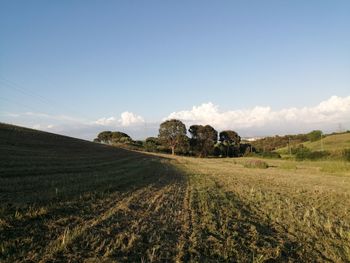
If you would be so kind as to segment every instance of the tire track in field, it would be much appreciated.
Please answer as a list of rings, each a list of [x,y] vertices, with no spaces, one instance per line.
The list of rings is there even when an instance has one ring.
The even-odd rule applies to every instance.
[[[190,259],[190,255],[189,251],[190,243],[189,241],[193,231],[193,227],[191,205],[191,197],[192,195],[190,182],[188,181],[187,180],[184,199],[183,204],[182,214],[183,222],[182,233],[179,239],[178,245],[178,253],[176,257],[176,262],[188,262]]]
[[[139,195],[146,191],[148,187],[147,188],[143,188],[131,193],[117,202],[114,200],[107,205],[108,209],[98,216],[90,220],[84,222],[78,225],[71,230],[68,228],[64,231],[60,237],[54,240],[47,245],[45,251],[42,256],[41,260],[38,262],[46,262],[53,258],[55,254],[63,251],[67,246],[73,242],[82,235],[89,229],[106,220],[118,211],[127,209],[127,205],[135,198]]]
[[[158,182],[144,189],[134,196],[129,200],[124,199],[119,202],[123,209],[117,209],[111,208],[113,213],[104,219],[92,224],[87,228],[78,236],[57,253],[50,257],[56,261],[64,262],[68,261],[75,262],[83,262],[87,259],[92,260],[116,260],[119,262],[138,262],[142,261],[151,262],[155,261],[160,262],[174,262],[177,252],[177,245],[182,229],[183,224],[182,211],[186,186],[184,178],[177,172],[165,165],[159,172],[159,178]]]

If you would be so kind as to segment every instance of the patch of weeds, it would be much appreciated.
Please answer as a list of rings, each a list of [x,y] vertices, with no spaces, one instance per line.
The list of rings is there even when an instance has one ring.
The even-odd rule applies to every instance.
[[[249,168],[253,168],[266,169],[270,166],[265,162],[260,160],[249,160],[244,163],[244,167]]]

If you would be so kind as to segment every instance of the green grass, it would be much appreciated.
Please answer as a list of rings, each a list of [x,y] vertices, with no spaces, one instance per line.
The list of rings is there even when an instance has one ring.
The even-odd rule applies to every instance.
[[[327,136],[322,139],[322,143],[321,144],[321,140],[320,140],[313,142],[307,141],[309,142],[302,143],[303,145],[313,151],[321,151],[322,149],[322,144],[323,142],[323,150],[327,151],[332,152],[335,154],[341,155],[342,150],[345,149],[350,148],[350,133],[343,133],[341,134],[336,134]],[[279,153],[282,154],[288,154],[288,147],[284,147],[279,149],[275,151]]]
[[[350,262],[350,164],[339,161],[302,161],[249,158],[213,158],[209,159],[138,153],[57,135],[0,124],[0,262],[266,262]],[[245,167],[247,163],[258,162],[265,162],[264,169],[253,169]]]

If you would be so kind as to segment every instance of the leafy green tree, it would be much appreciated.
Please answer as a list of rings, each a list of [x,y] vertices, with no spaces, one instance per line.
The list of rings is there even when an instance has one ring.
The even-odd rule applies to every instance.
[[[97,142],[97,140],[100,142],[107,144],[111,144],[124,143],[122,144],[130,143],[132,142],[132,138],[128,135],[125,133],[117,131],[114,132],[110,131],[104,131],[100,133],[99,133],[96,139]]]
[[[99,141],[106,144],[110,144],[112,136],[112,132],[110,131],[103,131],[99,133],[97,137],[97,139],[101,140]]]
[[[102,142],[99,140],[101,139],[96,138],[95,139],[94,137],[93,142],[98,143]]]
[[[159,133],[158,137],[160,142],[167,147],[171,149],[172,155],[176,154],[175,153],[176,148],[186,143],[187,139],[186,132],[186,126],[179,120],[173,119],[162,122],[159,129]]]
[[[131,137],[125,133],[117,131],[113,132],[112,133],[111,138],[111,142],[114,143],[127,143],[132,141]]]
[[[160,144],[158,138],[154,137],[150,137],[146,138],[146,139],[143,144],[145,150],[149,152],[154,152],[158,151],[158,147]]]
[[[307,134],[308,139],[312,142],[316,141],[321,139],[322,135],[322,131],[320,130],[315,130],[311,131],[311,132]]]
[[[231,156],[239,156],[240,152],[240,145],[241,137],[234,131],[230,130],[226,130],[221,132],[220,131],[219,138],[220,142],[225,146],[226,150],[226,155],[227,157]]]
[[[217,142],[218,137],[218,133],[214,128],[209,125],[204,126],[200,125],[194,125],[190,126],[189,131],[191,135],[190,144],[193,151],[193,152],[201,157],[205,157],[213,153],[214,149],[214,146]]]

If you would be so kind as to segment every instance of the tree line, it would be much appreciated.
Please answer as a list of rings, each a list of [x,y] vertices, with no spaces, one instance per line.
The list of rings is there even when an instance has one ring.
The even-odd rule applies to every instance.
[[[252,144],[259,152],[271,152],[279,148],[284,147],[286,146],[291,148],[295,148],[300,144],[304,142],[309,141],[313,142],[321,139],[322,135],[323,137],[327,136],[323,134],[321,130],[314,130],[306,134],[289,135],[279,136],[280,135],[266,137],[253,141]]]
[[[256,150],[251,144],[242,142],[238,133],[232,130],[224,130],[219,133],[211,125],[191,125],[187,131],[187,129],[184,123],[176,119],[171,119],[160,124],[158,137],[149,137],[142,141],[135,141],[128,135],[122,132],[103,131],[93,140],[96,142],[123,147],[131,149],[148,151],[149,152],[159,152],[183,155],[186,155],[202,157],[214,156],[221,157],[237,157],[256,152]]]

